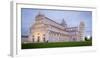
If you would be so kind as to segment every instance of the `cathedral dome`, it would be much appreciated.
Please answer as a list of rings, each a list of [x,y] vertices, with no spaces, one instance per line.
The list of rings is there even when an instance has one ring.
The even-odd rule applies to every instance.
[[[61,23],[61,24],[63,27],[67,27],[67,25],[64,19],[63,19]]]

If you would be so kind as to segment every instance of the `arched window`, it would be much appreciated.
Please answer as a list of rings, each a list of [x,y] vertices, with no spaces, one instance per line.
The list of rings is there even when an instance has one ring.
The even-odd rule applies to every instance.
[[[40,42],[40,36],[38,36],[37,41],[38,42]]]
[[[74,39],[73,37],[73,41],[76,41],[75,37]]]
[[[40,33],[37,34],[40,35]]]
[[[34,34],[32,37],[32,41],[34,42]]]
[[[45,36],[43,39],[44,43],[45,41]]]
[[[45,34],[42,35],[45,36]]]
[[[43,40],[45,43],[45,34],[43,34]]]

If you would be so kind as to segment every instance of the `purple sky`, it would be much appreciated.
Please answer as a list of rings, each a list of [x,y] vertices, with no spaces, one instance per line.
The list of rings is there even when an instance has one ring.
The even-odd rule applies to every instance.
[[[61,23],[62,19],[64,19],[65,20],[67,25],[70,26],[79,26],[80,21],[84,21],[85,25],[85,35],[87,36],[88,35],[92,35],[92,12],[90,11],[80,11],[66,10],[55,10],[41,9],[27,8],[22,8],[21,11],[21,19],[22,17],[21,24],[21,34],[24,35],[28,35],[29,33],[29,29],[32,24],[33,22],[34,24],[35,16],[40,12],[46,16],[47,17],[59,23]]]

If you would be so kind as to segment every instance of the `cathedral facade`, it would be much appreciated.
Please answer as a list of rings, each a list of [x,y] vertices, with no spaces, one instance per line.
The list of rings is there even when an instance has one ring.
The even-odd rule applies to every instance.
[[[85,26],[84,22],[80,22],[78,26],[72,27],[68,27],[65,21],[64,22],[64,18],[61,23],[58,23],[47,17],[43,14],[39,13],[35,18],[35,20],[34,24],[31,25],[30,29],[30,33],[28,39],[29,42],[64,42],[79,41],[84,41],[84,36]]]

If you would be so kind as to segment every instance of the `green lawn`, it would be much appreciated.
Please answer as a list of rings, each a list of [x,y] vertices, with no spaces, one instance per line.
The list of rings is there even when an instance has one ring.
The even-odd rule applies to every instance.
[[[92,46],[92,41],[87,41],[83,42],[58,42],[46,43],[23,43],[21,48],[24,49],[30,49],[43,48],[47,48],[60,47],[69,47],[82,46]]]

